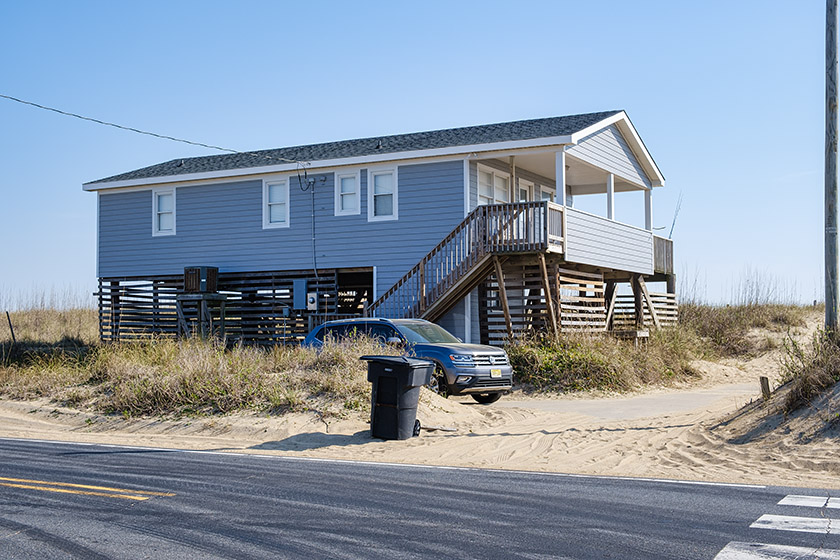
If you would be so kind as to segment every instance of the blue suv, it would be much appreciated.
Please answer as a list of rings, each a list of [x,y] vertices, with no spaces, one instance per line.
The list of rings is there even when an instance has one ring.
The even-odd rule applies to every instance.
[[[338,340],[361,334],[380,339],[385,343],[405,345],[409,355],[435,362],[436,369],[429,388],[443,396],[468,394],[479,403],[486,404],[492,403],[511,390],[513,372],[507,355],[502,349],[490,346],[464,343],[438,325],[422,319],[396,319],[360,318],[326,322],[313,330],[304,340],[304,345],[321,346],[326,337]]]

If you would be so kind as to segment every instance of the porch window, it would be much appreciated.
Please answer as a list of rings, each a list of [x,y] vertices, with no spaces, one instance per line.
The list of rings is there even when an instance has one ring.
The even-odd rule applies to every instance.
[[[510,202],[510,178],[507,174],[487,168],[478,167],[478,204],[502,204]]]
[[[263,229],[289,227],[289,195],[288,182],[284,179],[282,180],[264,181],[263,186]]]
[[[336,173],[335,198],[335,215],[352,215],[360,213],[359,195],[359,172],[352,172],[348,173]]]
[[[519,179],[517,202],[528,202],[533,200],[533,196],[534,190],[535,185],[532,183],[523,179]]]
[[[168,188],[166,189],[153,189],[153,221],[152,236],[175,235],[175,188]]]
[[[393,220],[398,219],[398,200],[397,177],[396,169],[387,169],[385,170],[373,170],[369,171],[368,180],[368,192],[370,196],[368,207],[368,221]]]

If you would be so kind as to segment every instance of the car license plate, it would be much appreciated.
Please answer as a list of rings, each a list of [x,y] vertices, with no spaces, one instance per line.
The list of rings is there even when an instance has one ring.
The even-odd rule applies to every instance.
[[[498,378],[502,377],[502,373],[501,369],[491,369],[491,378]]]

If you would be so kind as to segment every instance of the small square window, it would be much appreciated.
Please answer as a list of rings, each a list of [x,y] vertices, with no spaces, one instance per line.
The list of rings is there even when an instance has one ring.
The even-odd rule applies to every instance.
[[[279,180],[265,181],[263,185],[263,229],[289,227],[289,197],[288,180]]]
[[[176,227],[175,188],[168,188],[166,189],[156,189],[152,190],[153,202],[152,231],[153,236],[175,235],[176,231]]]

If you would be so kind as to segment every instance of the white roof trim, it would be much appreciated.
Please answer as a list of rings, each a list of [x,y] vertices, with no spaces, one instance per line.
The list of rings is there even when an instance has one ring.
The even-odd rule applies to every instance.
[[[416,150],[383,154],[371,154],[363,156],[314,161],[308,166],[308,170],[325,170],[329,168],[375,164],[385,164],[397,161],[436,158],[447,156],[468,156],[479,153],[508,151],[577,144],[583,138],[613,124],[617,126],[655,187],[664,186],[665,180],[657,166],[625,112],[621,111],[571,135],[459,146],[453,146],[424,150]],[[299,167],[295,162],[282,164],[194,173],[95,183],[84,183],[83,190],[91,192],[132,187],[149,186],[174,183],[184,183],[222,179],[231,179],[276,173],[295,172]]]
[[[462,155],[483,152],[494,152],[502,150],[512,150],[548,146],[559,146],[573,143],[571,136],[565,136],[537,138],[533,139],[459,146],[381,154],[375,154],[357,157],[315,161],[306,169],[311,170],[354,165],[379,164],[390,162],[453,155]],[[184,182],[223,178],[230,178],[271,173],[294,172],[298,169],[298,164],[291,163],[258,167],[222,170],[209,172],[174,175],[97,183],[85,183],[82,189],[86,191],[96,191],[120,188]]]
[[[571,135],[571,144],[576,144],[585,137],[615,123],[625,137],[629,145],[647,174],[653,186],[658,187],[664,186],[665,182],[664,177],[642,141],[638,133],[626,113],[622,111]]]

